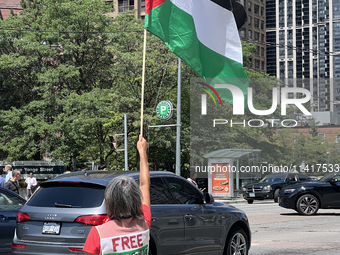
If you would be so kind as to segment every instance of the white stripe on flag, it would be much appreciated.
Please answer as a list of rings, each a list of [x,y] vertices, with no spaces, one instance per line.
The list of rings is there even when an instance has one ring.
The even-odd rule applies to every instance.
[[[221,55],[243,64],[242,47],[233,13],[209,0],[171,0],[172,3],[185,12],[191,15],[194,21],[198,38],[202,44]]]

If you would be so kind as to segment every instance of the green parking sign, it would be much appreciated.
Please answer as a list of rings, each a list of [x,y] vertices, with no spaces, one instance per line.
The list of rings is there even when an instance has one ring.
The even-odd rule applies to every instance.
[[[161,101],[157,106],[156,110],[157,116],[158,117],[163,120],[167,120],[171,118],[173,113],[173,106],[171,102],[169,101]]]

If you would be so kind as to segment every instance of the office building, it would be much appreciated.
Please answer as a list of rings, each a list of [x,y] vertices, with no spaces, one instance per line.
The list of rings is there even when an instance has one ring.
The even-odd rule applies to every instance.
[[[247,21],[240,30],[240,35],[241,39],[247,42],[252,42],[256,44],[256,51],[250,59],[248,63],[244,63],[244,65],[248,66],[259,72],[266,73],[266,43],[265,45],[266,37],[266,29],[265,25],[266,17],[265,4],[265,0],[240,0],[239,2],[243,5],[246,10],[247,14]]]
[[[1,0],[0,3],[0,16],[1,20],[3,20],[7,18],[10,14],[11,10],[13,10],[15,14],[16,12],[17,14],[23,9],[20,4],[20,0]]]
[[[106,0],[107,5],[108,4],[112,4],[114,8],[114,12],[110,13],[109,16],[115,17],[120,14],[124,12],[132,10],[136,10],[136,18],[141,18],[143,19],[145,15],[145,0]]]
[[[325,111],[331,111],[334,117],[331,124],[339,124],[340,108],[340,64],[340,2],[335,1],[307,0],[266,0],[266,27],[267,49],[267,73],[283,80],[286,86],[301,87],[308,89],[312,93],[311,106],[311,110],[316,112]]]

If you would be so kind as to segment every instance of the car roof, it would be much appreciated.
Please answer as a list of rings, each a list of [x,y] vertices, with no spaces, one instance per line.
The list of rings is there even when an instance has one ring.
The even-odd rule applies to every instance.
[[[87,183],[99,185],[103,186],[107,186],[112,179],[118,176],[126,176],[131,177],[135,179],[139,179],[139,171],[116,171],[90,170],[88,171],[79,171],[71,173],[60,175],[53,179],[44,182],[39,185],[43,187],[55,183],[61,182],[78,183],[76,182],[83,183]],[[176,176],[174,173],[166,171],[150,171],[150,177],[172,176]]]

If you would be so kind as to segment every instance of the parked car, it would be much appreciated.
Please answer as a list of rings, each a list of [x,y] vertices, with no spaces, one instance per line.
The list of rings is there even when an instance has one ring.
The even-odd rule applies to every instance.
[[[5,188],[0,187],[0,254],[11,254],[11,246],[13,238],[16,225],[16,217],[17,213],[21,207],[25,204],[26,200],[17,194]]]
[[[283,173],[271,174],[266,176],[257,183],[249,184],[243,187],[243,195],[244,199],[246,199],[249,204],[252,204],[254,200],[274,199],[274,202],[278,202],[278,198],[280,190],[285,186],[291,184],[309,181],[312,180],[310,177],[304,174],[287,172],[288,173]]]
[[[340,209],[340,172],[335,174],[331,174],[324,177],[317,181],[310,182],[287,186],[280,192],[279,201],[279,205],[282,207],[296,210],[299,214],[304,215],[312,215],[316,214],[319,208],[326,209]]]
[[[210,194],[202,192],[185,179],[169,172],[162,172],[152,171],[150,192],[151,198],[152,223],[150,233],[150,254],[154,255],[181,254],[247,254],[250,247],[251,237],[248,221],[244,212],[232,206],[215,202]],[[104,198],[105,188],[111,180],[122,173],[112,173],[105,171],[87,171],[69,174],[41,183],[41,187],[19,212],[17,218],[17,226],[12,248],[13,254],[37,255],[42,254],[81,254],[87,236],[92,226],[101,224],[107,220]],[[124,172],[127,176],[131,176],[138,182],[139,172],[128,173]]]

